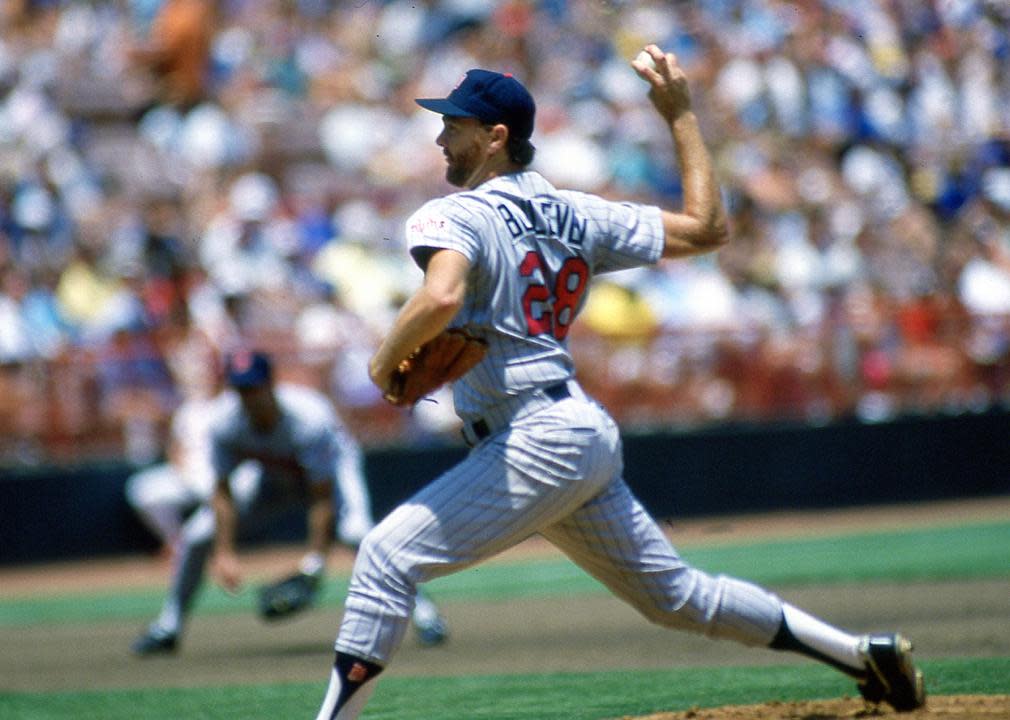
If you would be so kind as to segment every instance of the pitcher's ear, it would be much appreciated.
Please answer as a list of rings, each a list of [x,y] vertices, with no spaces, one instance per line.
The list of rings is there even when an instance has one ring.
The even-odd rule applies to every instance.
[[[501,151],[505,151],[508,142],[509,130],[507,126],[501,123],[488,126],[490,137],[489,150],[496,152]]]

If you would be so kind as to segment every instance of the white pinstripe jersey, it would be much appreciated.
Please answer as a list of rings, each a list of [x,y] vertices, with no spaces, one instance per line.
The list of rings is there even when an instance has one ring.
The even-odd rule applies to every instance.
[[[660,211],[658,207],[609,201],[591,194],[556,189],[537,172],[528,171],[492,178],[474,190],[458,192],[426,203],[406,221],[407,244],[415,260],[422,267],[431,249],[454,249],[471,261],[465,304],[452,323],[488,340],[488,353],[482,362],[454,384],[455,410],[465,422],[483,417],[497,404],[530,389],[552,385],[575,375],[566,339],[569,328],[583,307],[591,278],[597,274],[651,264],[660,259],[664,240]]]

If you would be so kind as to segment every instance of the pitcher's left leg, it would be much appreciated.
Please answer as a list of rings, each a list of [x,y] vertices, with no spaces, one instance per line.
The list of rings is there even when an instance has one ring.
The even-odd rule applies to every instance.
[[[649,620],[663,626],[732,639],[750,645],[768,645],[777,632],[782,620],[782,602],[777,596],[752,584],[724,576],[714,577],[694,568],[682,560],[651,516],[646,512],[621,479],[617,479],[599,496],[567,518],[545,530],[541,533],[618,596],[640,611]]]
[[[794,651],[823,662],[857,679],[860,693],[870,702],[886,702],[901,712],[923,706],[925,699],[922,676],[910,658],[911,644],[900,635],[856,635],[843,631],[782,600],[778,596],[754,584],[726,576],[713,577],[683,562],[658,526],[631,493],[620,478],[608,490],[569,517],[546,530],[543,534],[616,594],[657,624],[771,649]]]

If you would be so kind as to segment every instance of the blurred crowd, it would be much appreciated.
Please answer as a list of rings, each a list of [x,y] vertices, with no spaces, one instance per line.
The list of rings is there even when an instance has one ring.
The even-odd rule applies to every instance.
[[[142,463],[157,457],[170,414],[184,399],[217,389],[221,356],[240,343],[274,352],[284,375],[328,391],[366,444],[437,441],[455,437],[449,397],[422,403],[410,414],[385,406],[367,379],[366,360],[406,294],[421,280],[403,247],[401,222],[423,201],[447,192],[436,116],[416,108],[412,98],[444,95],[471,66],[514,72],[538,98],[535,166],[557,185],[676,207],[681,195],[672,144],[628,62],[649,41],[675,53],[690,77],[696,110],[715,158],[731,219],[732,243],[716,255],[610,276],[597,286],[571,340],[584,385],[610,407],[628,430],[734,421],[888,419],[907,413],[980,412],[1010,400],[1010,3],[1005,0],[709,0],[705,2],[590,0],[92,0],[9,0],[0,11],[0,463],[64,462],[111,455]]]

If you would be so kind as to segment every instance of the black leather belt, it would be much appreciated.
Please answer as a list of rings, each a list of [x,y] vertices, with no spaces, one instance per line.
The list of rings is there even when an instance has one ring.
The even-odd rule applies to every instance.
[[[566,381],[541,389],[552,401],[557,402],[572,397],[568,387],[567,381]],[[470,429],[479,442],[490,435],[490,429],[487,423],[484,419],[479,419],[470,425]]]

